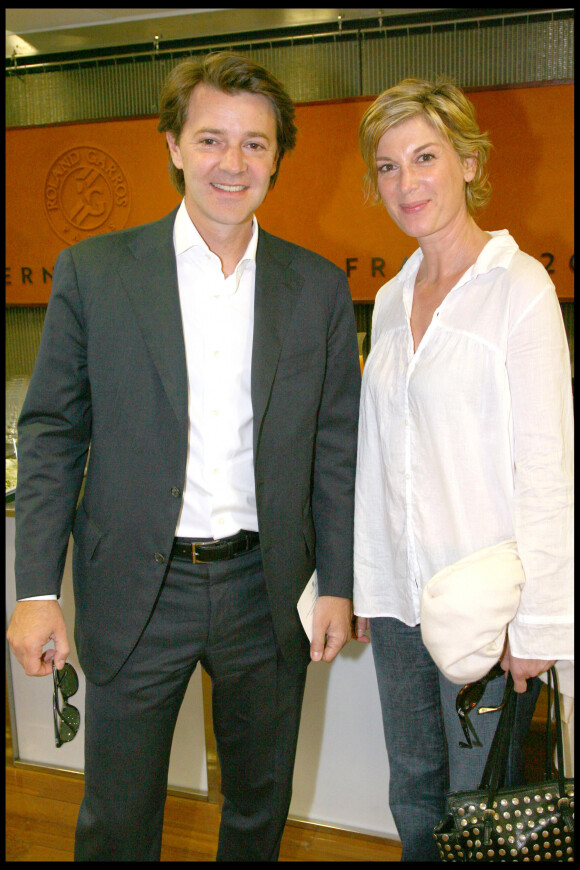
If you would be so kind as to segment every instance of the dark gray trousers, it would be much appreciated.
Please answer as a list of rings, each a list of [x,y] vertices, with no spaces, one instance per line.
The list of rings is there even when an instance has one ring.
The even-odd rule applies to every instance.
[[[75,861],[159,861],[170,752],[176,719],[190,678],[199,661],[212,679],[214,727],[222,776],[223,803],[217,860],[276,861],[291,797],[292,778],[306,673],[289,672],[275,641],[260,552],[259,548],[234,559],[202,566],[173,559],[154,612],[135,650],[114,679],[103,687],[87,682],[85,718],[85,793],[77,821]]]

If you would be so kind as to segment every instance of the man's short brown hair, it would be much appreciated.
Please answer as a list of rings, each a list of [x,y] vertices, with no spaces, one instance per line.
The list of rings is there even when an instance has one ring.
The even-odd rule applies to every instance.
[[[282,85],[266,68],[242,56],[223,51],[212,53],[200,59],[188,59],[175,66],[165,81],[160,98],[160,119],[158,125],[158,132],[170,132],[178,143],[186,119],[192,92],[198,84],[205,84],[228,94],[246,92],[266,97],[272,106],[276,118],[277,140],[276,169],[270,180],[270,187],[274,187],[283,155],[295,147],[297,129],[294,123],[294,105]],[[175,166],[169,154],[169,178],[182,196],[185,192],[184,172]]]

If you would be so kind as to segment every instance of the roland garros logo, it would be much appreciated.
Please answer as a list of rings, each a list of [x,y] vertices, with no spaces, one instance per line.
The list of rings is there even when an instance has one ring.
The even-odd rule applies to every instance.
[[[80,146],[65,151],[54,161],[47,175],[44,190],[44,205],[50,225],[57,235],[67,243],[72,244],[90,236],[124,228],[129,215],[130,195],[127,179],[116,161],[101,149],[90,146]]]

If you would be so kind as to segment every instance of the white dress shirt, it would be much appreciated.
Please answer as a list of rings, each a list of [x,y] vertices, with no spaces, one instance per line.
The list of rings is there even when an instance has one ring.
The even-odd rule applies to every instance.
[[[478,258],[440,304],[415,352],[410,322],[414,285],[422,254],[420,248],[410,257],[398,275],[378,290],[373,316],[372,347],[363,374],[356,485],[354,610],[359,617],[393,616],[411,627],[419,623],[421,589],[435,572],[478,549],[515,537],[526,577],[519,610],[508,631],[513,655],[526,658],[573,659],[573,420],[569,352],[556,290],[543,265],[521,251],[506,230],[494,232]]]
[[[182,508],[176,532],[178,537],[203,537],[222,538],[243,529],[258,531],[253,464],[253,414],[251,398],[251,365],[253,333],[255,275],[258,226],[254,217],[252,236],[245,253],[230,276],[224,278],[220,260],[206,245],[190,218],[183,201],[175,217],[174,240],[188,375],[189,439],[186,478]]]
[[[177,213],[174,228],[174,240],[188,375],[189,438],[186,477],[182,507],[175,536],[195,538],[223,538],[242,529],[258,531],[253,466],[253,415],[250,389],[256,255],[259,225],[254,217],[252,237],[244,255],[230,277],[224,278],[219,258],[208,248],[190,219],[183,201]],[[57,595],[49,594],[19,600],[56,600]]]

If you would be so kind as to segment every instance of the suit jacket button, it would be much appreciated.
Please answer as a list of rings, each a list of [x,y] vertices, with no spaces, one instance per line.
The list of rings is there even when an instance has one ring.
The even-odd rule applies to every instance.
[[[154,560],[159,564],[160,564],[164,563],[165,559],[165,557],[160,553],[155,553],[154,556]]]
[[[171,495],[175,498],[179,498],[181,495],[181,491],[178,487],[174,486],[172,487],[171,488]]]

